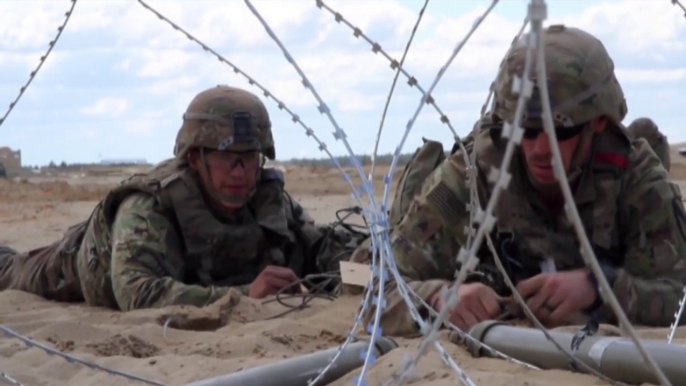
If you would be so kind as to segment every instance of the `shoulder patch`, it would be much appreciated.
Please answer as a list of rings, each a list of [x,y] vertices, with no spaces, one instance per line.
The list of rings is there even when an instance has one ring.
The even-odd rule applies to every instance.
[[[283,172],[277,169],[273,168],[264,168],[261,173],[261,181],[265,182],[272,181],[278,181],[282,183],[282,184],[285,183],[285,177]]]
[[[628,163],[628,160],[626,156],[620,153],[616,153],[596,152],[594,156],[594,163],[601,164],[608,164],[617,167],[621,169],[625,169]]]

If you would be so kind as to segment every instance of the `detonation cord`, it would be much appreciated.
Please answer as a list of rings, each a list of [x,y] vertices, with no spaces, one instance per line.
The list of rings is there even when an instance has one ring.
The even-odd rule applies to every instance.
[[[275,319],[288,314],[294,311],[301,310],[308,308],[310,302],[314,299],[324,299],[332,301],[338,297],[338,293],[340,289],[340,270],[335,270],[327,272],[307,275],[303,278],[294,282],[278,291],[273,299],[266,300],[262,304],[267,304],[275,301],[289,309],[274,316],[270,316],[267,320]],[[326,249],[333,233],[339,225],[355,235],[369,237],[367,233],[358,229],[367,229],[364,226],[352,223],[345,222],[351,215],[356,214],[360,215],[363,209],[358,206],[338,209],[335,213],[337,220],[330,225],[319,246],[316,256],[320,256]],[[351,251],[345,249],[332,257],[332,261],[339,261],[339,259]],[[294,305],[288,303],[283,300],[294,298],[300,298],[300,304]],[[305,285],[308,291],[304,293],[298,293],[293,289],[299,289],[301,285]],[[326,290],[334,282],[338,282],[333,290]],[[347,212],[345,215],[341,216],[343,212]]]

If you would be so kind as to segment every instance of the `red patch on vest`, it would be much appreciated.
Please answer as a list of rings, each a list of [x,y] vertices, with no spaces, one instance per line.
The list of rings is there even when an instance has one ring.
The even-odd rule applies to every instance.
[[[594,162],[598,163],[602,163],[609,164],[619,167],[623,169],[626,168],[628,162],[627,157],[621,154],[615,153],[596,153],[594,157]]]

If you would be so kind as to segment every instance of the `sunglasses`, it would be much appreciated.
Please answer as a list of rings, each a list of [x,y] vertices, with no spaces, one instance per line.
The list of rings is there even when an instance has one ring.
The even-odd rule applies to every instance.
[[[584,123],[568,127],[556,127],[555,130],[556,137],[558,141],[565,141],[573,138],[580,134],[588,124]],[[544,132],[544,128],[523,128],[524,131],[523,138],[528,140],[532,140],[537,138],[540,134]]]

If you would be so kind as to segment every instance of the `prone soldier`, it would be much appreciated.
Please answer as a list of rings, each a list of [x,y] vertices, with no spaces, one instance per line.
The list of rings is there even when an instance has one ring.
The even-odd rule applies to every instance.
[[[651,326],[669,326],[686,282],[686,216],[678,187],[670,182],[661,162],[645,141],[632,142],[621,122],[628,111],[623,92],[614,74],[614,64],[601,41],[581,29],[556,25],[545,29],[543,40],[551,105],[558,146],[582,222],[607,280],[631,322]],[[580,314],[596,315],[602,323],[617,323],[612,310],[603,302],[595,275],[585,266],[573,225],[567,217],[564,208],[565,202],[551,164],[552,153],[547,134],[542,129],[540,95],[536,86],[522,116],[523,139],[509,168],[512,178],[501,195],[494,214],[498,221],[492,233],[496,250],[505,262],[518,291],[538,318],[550,327],[568,323]],[[461,267],[456,258],[461,246],[466,243],[465,229],[470,226],[468,209],[470,194],[463,154],[457,151],[440,164],[424,182],[391,234],[391,245],[398,270],[413,291],[438,312],[443,307],[441,290],[450,284]],[[507,140],[501,137],[503,123],[514,119],[518,96],[511,91],[515,76],[522,76],[526,51],[523,39],[508,55],[500,68],[496,83],[496,104],[487,121],[476,131],[470,148],[478,171],[477,190],[483,210],[495,187],[486,177],[492,167],[500,167]],[[498,276],[491,257],[482,247],[480,265],[457,290],[461,301],[450,313],[449,320],[464,331],[482,320],[498,318],[512,301],[511,294]],[[386,307],[380,320],[384,333],[395,335],[415,334],[417,329],[394,281],[386,284]],[[365,260],[365,242],[354,254],[352,261]],[[415,302],[424,317],[428,311]],[[369,307],[367,317],[372,317],[375,307]]]
[[[235,292],[260,299],[288,287],[299,288],[295,283],[305,275],[338,270],[338,261],[348,257],[356,245],[354,235],[341,229],[316,225],[306,211],[284,191],[284,175],[277,170],[264,167],[265,159],[275,159],[275,149],[270,119],[264,104],[253,94],[241,89],[227,86],[218,86],[200,92],[189,104],[177,135],[173,158],[160,163],[147,173],[134,175],[110,191],[96,206],[89,219],[71,227],[62,238],[51,245],[22,253],[7,249],[0,253],[0,289],[18,289],[58,301],[77,302],[123,310],[180,305],[205,306]]]

